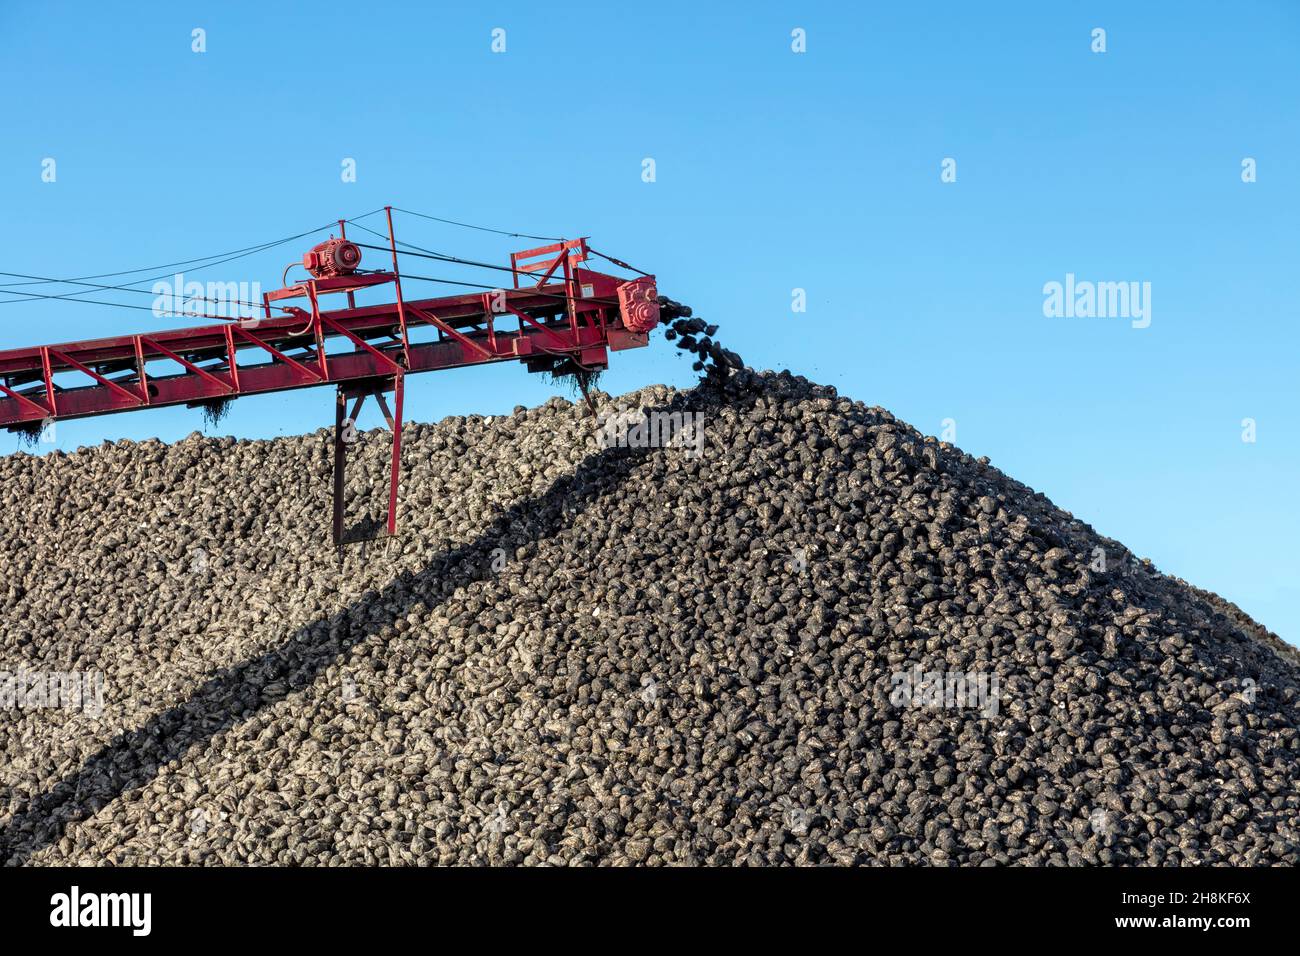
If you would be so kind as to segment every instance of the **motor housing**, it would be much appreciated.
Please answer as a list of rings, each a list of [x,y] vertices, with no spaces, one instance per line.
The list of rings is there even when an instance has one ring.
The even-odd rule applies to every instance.
[[[339,277],[354,274],[361,260],[361,251],[357,245],[343,238],[333,237],[316,245],[304,255],[302,263],[304,268],[317,278]]]
[[[651,275],[622,283],[618,288],[619,303],[624,325],[630,332],[643,333],[648,332],[657,326],[660,320],[660,305],[655,279]]]

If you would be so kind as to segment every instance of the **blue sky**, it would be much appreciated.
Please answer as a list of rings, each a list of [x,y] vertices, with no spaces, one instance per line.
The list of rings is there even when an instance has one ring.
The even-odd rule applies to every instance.
[[[524,232],[592,236],[593,245],[659,275],[661,290],[723,325],[722,340],[757,367],[788,368],[899,415],[931,435],[953,418],[957,441],[1170,572],[1225,595],[1289,640],[1300,641],[1300,516],[1293,500],[1300,455],[1295,266],[1300,250],[1300,3],[754,3],[719,5],[373,4],[134,3],[130,18],[94,3],[0,8],[0,78],[10,93],[0,134],[0,260],[5,271],[68,277],[206,255],[294,233],[387,204]],[[413,377],[407,415],[424,420],[542,402],[553,390],[541,378],[508,366]],[[0,348],[192,324],[125,310],[31,300],[0,306]],[[1150,282],[1151,326],[1136,330],[1126,318],[1045,318],[1043,286],[1070,273],[1084,280]],[[299,433],[332,422],[327,389],[241,400],[220,428],[245,437]],[[123,437],[176,439],[203,425],[198,412],[179,408],[59,424],[59,448]],[[602,387],[616,393],[658,381],[689,384],[688,364],[665,346],[617,355]],[[436,249],[504,262],[517,240],[408,220],[399,235]],[[201,275],[273,286],[300,249],[293,244]],[[791,312],[792,289],[807,289],[807,312]],[[343,159],[356,159],[357,182],[341,182]],[[792,29],[806,30],[807,52],[791,51]],[[192,52],[192,29],[206,30],[207,52]],[[505,29],[506,52],[492,53],[492,29]],[[56,159],[56,182],[41,181],[43,159]],[[941,182],[943,159],[956,160],[956,182]],[[1256,420],[1256,442],[1242,442],[1242,419]],[[1257,182],[1242,183],[1245,157],[1256,160]],[[1096,27],[1106,29],[1106,53],[1091,51]],[[656,182],[641,180],[645,157],[656,160]],[[3,433],[0,454],[18,446]]]

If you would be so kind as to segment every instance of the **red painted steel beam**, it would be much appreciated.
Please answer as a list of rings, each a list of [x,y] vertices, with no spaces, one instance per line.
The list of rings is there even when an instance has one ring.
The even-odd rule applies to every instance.
[[[148,396],[135,394],[116,382],[106,378],[95,371],[53,347],[49,347],[47,351],[51,357],[83,373],[107,388],[126,398],[144,406],[148,402]]]
[[[8,396],[14,401],[20,405],[24,404],[34,408],[37,414],[37,418],[43,419],[51,414],[50,410],[41,405],[31,398],[20,394],[0,383],[0,392]]]
[[[150,349],[160,353],[170,360],[175,362],[191,372],[215,384],[230,393],[234,393],[238,390],[232,375],[230,382],[225,382],[215,374],[196,365],[179,355],[162,346],[150,337],[140,335],[141,345],[148,345]]]

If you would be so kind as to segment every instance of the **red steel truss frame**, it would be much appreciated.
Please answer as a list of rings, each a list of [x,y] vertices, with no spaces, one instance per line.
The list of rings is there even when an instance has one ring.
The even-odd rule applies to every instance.
[[[609,351],[646,346],[649,335],[626,328],[619,306],[619,288],[630,281],[577,266],[586,259],[586,239],[573,240],[512,255],[513,287],[408,302],[403,298],[390,212],[388,225],[393,269],[331,278],[312,278],[263,295],[263,316],[203,326],[0,351],[0,428],[28,428],[51,421],[186,404],[193,405],[257,394],[334,384],[337,388],[334,536],[341,539],[344,402],[393,390],[394,412],[385,416],[393,430],[392,474],[387,530],[396,533],[403,385],[406,374],[516,360],[536,371],[558,368],[595,370],[607,367]],[[395,302],[356,306],[355,292],[392,283]],[[348,305],[343,309],[321,310],[321,296],[346,294]],[[287,306],[288,315],[272,316],[273,303],[301,300],[309,307]],[[654,294],[653,277],[635,280]],[[543,272],[534,284],[530,273]]]

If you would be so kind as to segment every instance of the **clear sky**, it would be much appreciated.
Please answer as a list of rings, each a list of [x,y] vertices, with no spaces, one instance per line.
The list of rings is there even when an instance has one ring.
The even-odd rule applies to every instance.
[[[931,435],[954,426],[956,440],[1162,568],[1230,598],[1291,642],[1300,641],[1300,512],[1295,503],[1300,454],[1296,272],[1300,243],[1300,2],[599,4],[489,3],[132,3],[129,16],[98,2],[0,6],[0,79],[8,92],[0,136],[0,270],[71,277],[197,257],[275,239],[388,204],[522,232],[591,236],[594,246],[659,275],[661,290],[722,325],[721,339],[755,367],[787,368],[889,409]],[[407,416],[424,420],[542,402],[553,388],[516,365],[413,377]],[[133,311],[50,300],[0,305],[0,348],[195,324]],[[332,423],[332,395],[321,389],[240,400],[219,429],[242,436],[293,434]],[[1134,318],[1044,316],[1045,283],[1077,280],[1150,283],[1149,326]],[[199,412],[177,408],[59,424],[59,448],[123,437],[176,439],[203,426]],[[616,393],[653,382],[690,383],[688,363],[657,337],[658,348],[617,354],[601,387]],[[503,262],[520,241],[408,219],[398,235],[434,249]],[[283,267],[303,251],[298,242],[194,276],[277,287]],[[792,289],[806,289],[807,312],[792,312]],[[192,51],[194,29],[206,30],[206,53]],[[806,53],[792,50],[794,29],[806,31]],[[493,29],[505,29],[505,52],[493,52]],[[356,182],[343,182],[344,160],[356,161]],[[1255,420],[1255,442],[1242,441],[1246,418]],[[643,181],[644,159],[654,159],[655,182]],[[0,454],[19,446],[4,432]]]

